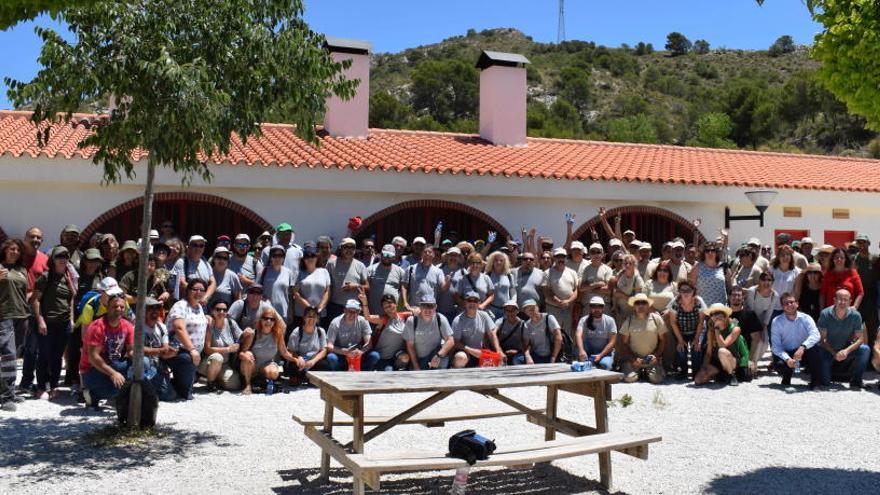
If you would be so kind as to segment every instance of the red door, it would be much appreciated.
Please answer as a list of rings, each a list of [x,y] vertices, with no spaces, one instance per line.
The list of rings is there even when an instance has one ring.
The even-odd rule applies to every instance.
[[[837,247],[844,248],[846,243],[854,241],[855,237],[855,231],[832,231],[826,230],[824,233],[824,243]]]

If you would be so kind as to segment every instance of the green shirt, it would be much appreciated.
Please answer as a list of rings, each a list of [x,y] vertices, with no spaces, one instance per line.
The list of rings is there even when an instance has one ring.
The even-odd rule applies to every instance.
[[[741,332],[736,340],[728,349],[733,353],[736,358],[738,368],[739,367],[747,367],[749,363],[749,350],[744,337]],[[726,339],[732,332],[735,327],[734,323],[730,323],[727,328],[721,331],[722,337]]]
[[[18,319],[30,317],[30,309],[27,302],[27,289],[28,283],[27,270],[22,267],[16,268],[12,266],[2,265],[8,272],[7,276],[4,280],[0,280],[0,319]]]
[[[828,343],[837,351],[841,350],[847,347],[863,329],[863,321],[860,313],[852,308],[848,308],[846,316],[842,319],[837,318],[834,306],[822,309],[816,326],[822,331],[826,331]]]
[[[35,290],[42,294],[40,301],[40,311],[44,319],[48,321],[66,321],[71,319],[71,308],[72,298],[74,294],[71,290],[67,274],[59,275],[55,273],[50,281],[50,273],[48,272],[40,276],[35,283]]]

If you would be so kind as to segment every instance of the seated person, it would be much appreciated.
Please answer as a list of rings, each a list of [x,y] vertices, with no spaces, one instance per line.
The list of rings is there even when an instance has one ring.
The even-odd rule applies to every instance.
[[[659,314],[652,312],[653,301],[645,294],[637,294],[629,298],[628,303],[634,310],[633,315],[623,322],[619,332],[621,337],[621,370],[624,374],[624,380],[628,383],[638,381],[640,377],[646,377],[651,383],[656,384],[662,383],[665,378],[665,372],[660,357],[668,331],[663,319]]]
[[[360,299],[364,313],[364,318],[376,328],[371,335],[369,345],[363,350],[367,352],[373,350],[379,353],[379,359],[375,367],[376,371],[385,371],[404,370],[409,366],[409,357],[406,351],[403,336],[406,319],[410,317],[412,312],[397,312],[397,300],[393,294],[384,294],[380,300],[382,315],[370,315],[369,307],[366,294],[360,294]]]
[[[852,296],[846,288],[839,288],[835,294],[834,305],[822,310],[817,324],[821,338],[819,345],[820,365],[819,372],[820,384],[824,386],[830,386],[833,373],[845,375],[850,379],[850,389],[859,389],[863,387],[862,377],[870,357],[870,348],[863,343],[865,332],[861,315],[855,308],[851,307]]]
[[[495,323],[497,339],[504,354],[505,362],[509,365],[520,365],[525,363],[524,345],[525,339],[525,322],[518,315],[519,308],[515,299],[509,299],[503,306],[503,317],[496,319]]]
[[[245,338],[249,340],[253,338],[253,330],[246,333],[241,330],[235,321],[227,316],[229,304],[222,298],[217,298],[212,301],[211,308],[211,321],[206,330],[204,354],[208,357],[200,362],[198,372],[207,378],[207,387],[209,392],[218,392],[224,390],[237,390],[241,388],[241,381],[239,373],[238,356],[241,341]]]
[[[798,311],[798,300],[791,293],[785,293],[779,298],[784,312],[772,320],[771,347],[774,361],[774,365],[782,376],[782,386],[789,386],[795,369],[804,361],[811,372],[810,389],[815,388],[819,383],[819,377],[815,370],[820,370],[820,359],[817,344],[821,340],[821,336],[815,323],[809,315]]]
[[[379,359],[379,353],[375,351],[365,352],[361,350],[369,344],[372,331],[369,324],[361,314],[361,303],[355,299],[348,299],[345,305],[343,314],[336,317],[331,321],[327,334],[328,346],[328,354],[327,359],[331,371],[345,371],[349,369],[349,359],[361,357],[361,371],[372,371]]]
[[[307,306],[303,312],[303,324],[292,331],[287,343],[287,349],[294,358],[284,365],[290,378],[290,385],[297,386],[306,382],[306,373],[311,370],[322,371],[330,370],[328,361],[324,358],[328,355],[326,331],[318,326],[319,311],[315,306]]]
[[[523,302],[521,309],[529,318],[526,323],[524,352],[525,364],[546,363],[554,363],[558,358],[562,349],[563,339],[560,326],[555,317],[547,313],[539,312],[537,301],[529,299]]]
[[[282,370],[284,361],[292,362],[294,358],[287,349],[283,340],[285,329],[283,320],[274,308],[265,308],[261,312],[257,329],[252,339],[245,341],[240,354],[240,370],[244,382],[243,395],[248,395],[252,393],[252,381],[254,377],[261,376],[268,382],[278,380]]]
[[[437,312],[437,305],[433,292],[427,292],[419,295],[418,313],[411,316],[406,320],[403,335],[411,368],[416,371],[426,369],[444,369],[448,367],[449,355],[452,351],[454,346],[453,332],[446,317]]]
[[[257,327],[258,317],[266,307],[272,307],[271,302],[264,300],[263,297],[264,290],[262,284],[256,283],[248,287],[244,298],[233,302],[228,310],[228,315],[238,326],[243,331],[254,331]]]
[[[494,322],[492,316],[486,311],[479,309],[481,302],[480,294],[475,291],[469,291],[464,294],[464,311],[453,320],[452,327],[453,336],[455,341],[455,350],[452,367],[457,368],[474,367],[478,366],[482,349],[491,349],[503,355],[496,336]]]
[[[762,347],[763,333],[763,327],[760,320],[755,312],[745,306],[745,292],[743,288],[735,286],[730,290],[729,299],[730,307],[732,311],[731,318],[737,321],[749,350],[750,361],[749,364],[749,376],[752,377],[756,376],[758,359],[761,357],[759,352]]]
[[[708,327],[704,360],[694,379],[695,385],[702,385],[717,377],[721,380],[727,381],[729,385],[738,385],[738,380],[749,381],[749,349],[738,325],[731,318],[732,310],[723,304],[715,303],[704,310]]]
[[[145,301],[144,352],[145,358],[144,378],[150,381],[160,401],[172,401],[176,399],[177,395],[170,381],[170,370],[164,360],[173,357],[177,354],[177,350],[172,348],[169,344],[169,334],[166,326],[161,320],[161,316],[164,311],[164,303],[152,297],[147,297]]]
[[[104,316],[94,321],[89,325],[87,340],[80,359],[79,367],[85,389],[84,394],[87,406],[97,408],[100,400],[115,398],[126,381],[126,374],[130,364],[128,357],[133,345],[134,335],[134,328],[131,323],[123,318],[126,308],[123,294],[109,296]]]
[[[589,302],[589,314],[581,318],[576,327],[575,343],[577,352],[577,359],[581,361],[590,360],[595,366],[611,371],[614,361],[614,351],[617,340],[617,328],[615,319],[605,313],[605,300],[600,296],[592,296]]]

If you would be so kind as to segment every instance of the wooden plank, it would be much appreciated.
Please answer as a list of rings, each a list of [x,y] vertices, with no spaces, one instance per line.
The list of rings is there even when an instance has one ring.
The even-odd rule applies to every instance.
[[[353,439],[350,445],[355,453],[363,453],[364,439],[363,408],[363,397],[358,395],[358,399],[354,401],[353,410],[351,414],[353,421]]]
[[[483,392],[486,396],[490,397],[517,409],[526,414],[529,422],[550,429],[554,429],[575,437],[591,434],[593,429],[589,427],[568,421],[561,421],[557,418],[551,418],[540,409],[533,409],[510,398],[501,394],[496,390]]]
[[[379,435],[400,424],[404,421],[452,394],[454,392],[439,392],[418,403],[399,414],[389,419],[371,430],[363,437],[363,416],[360,419],[360,425],[363,442],[369,441],[375,438]],[[355,418],[355,424],[357,424],[357,418]]]
[[[650,435],[636,435],[620,433],[606,433],[596,435],[546,442],[498,451],[485,461],[477,461],[475,467],[501,466],[515,466],[552,461],[556,459],[608,452],[642,446],[661,441],[662,437]],[[467,466],[466,460],[445,457],[444,453],[398,453],[395,457],[387,457],[365,454],[352,454],[348,458],[357,465],[359,469],[365,472],[418,471],[449,469]]]
[[[598,392],[598,387],[602,385],[601,383],[590,382],[580,383],[559,384],[558,389],[574,394],[590,397],[595,397]]]
[[[353,412],[358,395],[351,396],[353,395],[344,396],[331,388],[321,388],[321,398],[326,402],[330,402],[336,408],[352,417],[354,416]]]
[[[577,437],[596,434],[599,431],[593,427],[576,423],[572,421],[561,418],[555,418],[552,423],[548,421],[542,421],[540,416],[534,416],[528,415],[526,419],[528,422],[536,425],[545,427],[549,424],[555,425],[556,431],[568,435]]]
[[[305,435],[321,448],[323,452],[332,457],[344,467],[352,471],[360,470],[357,463],[352,460],[349,453],[345,450],[343,446],[328,434],[319,430],[313,426],[305,426]]]
[[[607,402],[611,397],[611,385],[607,385],[598,387],[598,393],[594,399],[594,403],[596,426],[597,431],[601,434],[608,432],[608,421]],[[610,452],[599,453],[600,483],[611,492],[613,483],[611,460]]]
[[[334,408],[331,399],[331,401],[325,401],[325,408],[323,422],[323,433],[332,437],[333,421]],[[326,450],[322,449],[320,475],[321,479],[325,480],[329,479],[330,456]],[[308,434],[309,427],[306,425],[306,433]]]
[[[558,389],[556,385],[548,385],[546,393],[546,416],[551,422],[557,418]],[[556,430],[552,424],[548,424],[545,429],[545,440],[550,441],[556,439]]]
[[[491,418],[521,415],[526,413],[512,408],[494,408],[478,410],[474,412],[465,412],[461,411],[444,413],[421,412],[401,422],[400,424],[421,424],[429,427],[442,426],[447,422],[466,421]],[[292,419],[303,426],[310,425],[318,426],[323,424],[323,416],[319,416],[306,412],[301,414],[293,414]],[[375,426],[387,422],[393,416],[376,416],[364,415],[364,426]],[[334,418],[333,426],[352,426],[353,422],[351,417],[346,416]],[[533,409],[539,413],[543,413],[545,408]]]
[[[311,381],[325,390],[332,390],[340,396],[368,394],[399,393],[464,390],[478,391],[483,389],[521,387],[541,385],[599,382],[615,383],[621,381],[622,374],[598,369],[587,372],[571,373],[569,365],[556,363],[522,366],[512,366],[493,368],[474,368],[412,371],[403,373],[359,373],[313,372],[309,374]]]

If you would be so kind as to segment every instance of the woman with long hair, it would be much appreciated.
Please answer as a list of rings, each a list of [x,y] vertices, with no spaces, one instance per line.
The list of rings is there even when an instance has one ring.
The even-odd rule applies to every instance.
[[[719,376],[727,381],[729,385],[737,385],[739,380],[750,381],[748,369],[749,361],[749,350],[739,327],[731,318],[732,310],[725,305],[716,303],[705,309],[704,313],[708,319],[705,356],[702,366],[695,376],[695,385],[702,385]]]
[[[672,279],[673,275],[668,261],[663,261],[658,265],[645,285],[644,291],[654,303],[653,306],[654,311],[662,314],[666,312],[670,302],[676,298],[678,294],[678,284]]]
[[[331,285],[331,278],[327,269],[318,266],[318,254],[314,245],[307,243],[303,248],[303,255],[300,259],[296,284],[291,291],[294,304],[294,315],[291,327],[298,327],[303,325],[305,308],[314,307],[318,312],[319,319],[326,316],[326,307],[329,301]]]
[[[622,269],[611,279],[610,284],[613,289],[613,310],[616,315],[616,322],[618,326],[627,318],[632,314],[632,308],[628,303],[629,298],[636,294],[644,291],[644,282],[637,270],[637,262],[636,257],[631,254],[622,255]]]
[[[460,308],[464,308],[464,295],[472,291],[476,292],[479,295],[480,301],[477,309],[485,311],[493,302],[495,297],[494,290],[494,285],[489,276],[483,273],[484,263],[482,256],[478,253],[474,253],[467,257],[467,272],[462,275],[457,285],[458,290],[456,295],[456,299]]]
[[[137,242],[130,240],[124,242],[115,260],[115,273],[114,277],[120,282],[127,273],[138,270],[138,247]]]
[[[501,318],[504,313],[504,305],[510,300],[515,300],[516,296],[516,285],[510,267],[509,257],[504,253],[500,251],[496,251],[489,255],[487,262],[486,271],[494,287],[494,297],[491,304],[486,309],[493,315],[493,319]]]
[[[49,270],[37,279],[31,299],[31,305],[36,324],[38,349],[37,360],[37,387],[35,398],[40,399],[48,397],[52,399],[57,398],[60,392],[57,388],[61,373],[63,355],[72,329],[74,305],[74,299],[77,289],[69,264],[70,256],[69,251],[64,246],[56,246],[51,253]]]
[[[17,354],[15,333],[24,334],[31,311],[28,301],[28,278],[27,269],[23,266],[22,257],[24,246],[20,239],[7,239],[0,246],[0,409],[13,412],[16,408],[15,403],[24,400],[14,394],[17,375]]]
[[[371,334],[369,343],[364,349],[365,354],[373,350],[379,353],[379,360],[376,365],[375,370],[381,371],[404,370],[409,364],[409,357],[406,350],[403,334],[407,319],[414,313],[408,312],[398,312],[396,298],[391,294],[386,294],[381,297],[382,314],[371,314],[368,307],[365,294],[361,294],[359,298],[361,302],[365,319],[375,328]]]
[[[817,322],[820,314],[824,307],[822,304],[822,296],[823,274],[820,264],[815,262],[807,265],[805,269],[799,276],[795,286],[795,296],[798,300],[798,310],[810,315]]]
[[[777,294],[781,295],[787,293],[795,294],[795,282],[801,270],[794,265],[794,251],[789,245],[780,245],[777,250],[777,255],[771,262],[771,271],[774,277],[773,288]],[[777,313],[774,317],[782,312],[782,308],[777,301],[778,306],[773,307]]]
[[[244,381],[243,395],[248,395],[252,393],[252,381],[255,376],[262,376],[267,382],[278,380],[283,368],[284,361],[293,362],[295,358],[288,350],[284,340],[285,327],[283,319],[274,308],[264,307],[260,313],[255,334],[250,344],[241,353],[241,374]]]
[[[329,371],[330,367],[325,358],[327,354],[327,338],[325,329],[318,326],[318,308],[310,306],[303,309],[302,324],[291,332],[287,344],[287,349],[294,358],[285,364],[290,380],[290,385],[297,386],[304,382],[308,371]]]
[[[859,275],[856,269],[852,268],[852,260],[842,248],[836,248],[831,254],[831,260],[829,269],[824,272],[822,282],[821,298],[820,302],[824,308],[833,304],[836,291],[841,288],[847,289],[850,293],[852,297],[852,307],[857,309],[861,304],[865,291]]]

